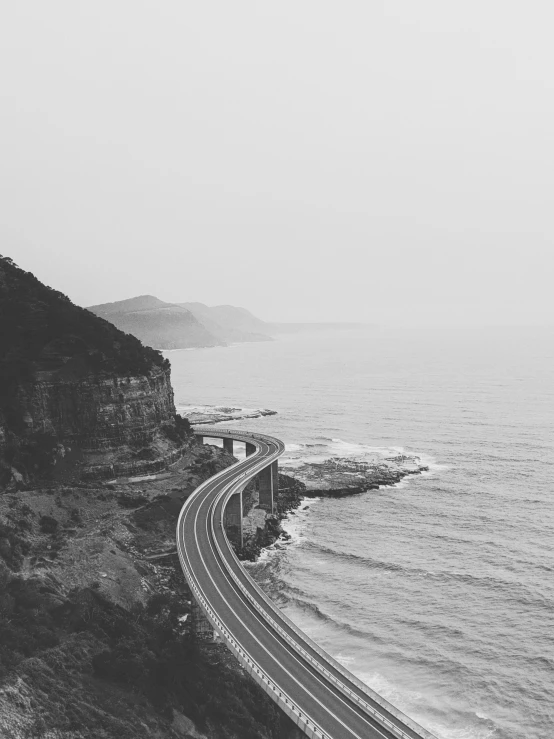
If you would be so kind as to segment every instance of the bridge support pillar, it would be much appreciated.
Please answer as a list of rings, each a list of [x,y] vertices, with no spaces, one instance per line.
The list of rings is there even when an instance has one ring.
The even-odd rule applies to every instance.
[[[204,614],[202,609],[197,602],[194,597],[192,597],[191,604],[191,628],[193,636],[197,639],[204,641],[215,641],[215,633],[213,627]]]
[[[274,510],[274,500],[273,483],[272,464],[262,470],[257,474],[259,490],[259,507],[267,511],[268,513],[273,514]]]
[[[278,469],[278,462],[277,460],[272,463],[271,468],[272,483],[273,497],[273,501],[277,498],[279,490]]]
[[[233,439],[231,438],[223,438],[223,450],[233,455],[234,451]]]
[[[242,520],[243,516],[242,491],[232,495],[225,508],[224,519],[226,532],[229,540],[242,549],[243,543],[243,535]]]
[[[204,441],[204,437],[202,436],[196,435],[196,443],[199,445],[203,445]]]
[[[276,459],[275,462],[271,462],[271,476],[273,480],[273,497],[275,498],[279,492],[279,463]]]
[[[246,443],[246,456],[249,456],[256,452],[256,446],[247,442]]]

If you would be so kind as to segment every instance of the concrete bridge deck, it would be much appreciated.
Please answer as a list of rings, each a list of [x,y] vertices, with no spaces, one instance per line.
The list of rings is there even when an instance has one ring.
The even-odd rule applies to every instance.
[[[271,697],[295,722],[307,736],[322,739],[434,739],[436,738],[372,691],[307,637],[272,603],[245,571],[236,557],[225,530],[226,508],[230,500],[253,478],[277,460],[284,450],[284,445],[280,440],[261,434],[251,434],[240,430],[208,429],[204,427],[197,432],[198,437],[231,439],[251,446],[247,457],[204,482],[186,501],[180,513],[177,529],[177,548],[182,568],[196,600],[206,617],[241,663]]]

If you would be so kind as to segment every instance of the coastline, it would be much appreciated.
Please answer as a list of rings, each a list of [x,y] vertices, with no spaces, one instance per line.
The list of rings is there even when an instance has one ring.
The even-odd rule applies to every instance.
[[[400,487],[405,484],[415,475],[430,474],[429,465],[419,465],[417,469],[391,470],[384,470],[382,465],[366,465],[367,478],[362,484],[356,483],[345,487],[339,475],[339,487],[333,487],[332,481],[337,479],[336,471],[324,485],[317,488],[308,487],[305,480],[299,479],[294,475],[294,470],[289,467],[282,467],[283,471],[279,475],[279,496],[275,516],[266,516],[264,529],[258,528],[256,534],[247,541],[237,553],[242,561],[259,562],[269,555],[284,551],[289,545],[296,544],[301,538],[301,528],[298,524],[300,520],[305,521],[312,507],[324,498],[341,498],[359,495],[382,488]],[[320,467],[327,469],[327,465],[317,465],[319,481]],[[306,462],[305,467],[311,466]],[[286,492],[286,496],[281,495]]]

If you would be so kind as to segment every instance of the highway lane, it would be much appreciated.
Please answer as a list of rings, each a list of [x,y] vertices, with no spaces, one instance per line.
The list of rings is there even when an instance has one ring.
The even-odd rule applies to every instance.
[[[215,476],[199,487],[186,502],[180,515],[177,532],[178,552],[188,581],[203,601],[203,607],[209,610],[211,619],[235,652],[239,644],[242,654],[237,655],[267,692],[295,719],[308,735],[336,739],[415,739],[423,737],[430,739],[431,735],[370,691],[312,642],[271,603],[238,563],[222,526],[224,507],[230,495],[243,487],[249,479],[283,453],[284,445],[279,440],[263,435],[252,435],[233,430],[227,433],[212,429],[213,436],[227,436],[256,445],[255,453]],[[245,654],[256,663],[255,669],[243,659]],[[209,430],[201,430],[201,435],[210,436]]]

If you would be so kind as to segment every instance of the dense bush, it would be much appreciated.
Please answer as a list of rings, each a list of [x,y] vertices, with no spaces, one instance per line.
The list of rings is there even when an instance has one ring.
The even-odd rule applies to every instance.
[[[43,515],[40,519],[40,529],[42,533],[53,534],[57,532],[59,524],[57,520],[52,517],[48,515]]]
[[[162,431],[168,439],[177,444],[181,444],[190,439],[192,435],[192,429],[189,420],[176,413],[174,419],[174,424],[167,423],[162,425]]]
[[[30,551],[30,544],[12,527],[4,523],[0,523],[0,562],[4,561],[7,566],[14,571],[19,569],[23,561],[24,557]]]
[[[111,682],[144,696],[158,713],[170,719],[175,708],[202,726],[219,726],[215,736],[254,739],[267,735],[278,739],[291,723],[252,681],[226,666],[208,661],[192,637],[183,634],[178,618],[183,612],[183,603],[177,596],[166,594],[153,596],[145,607],[137,607],[131,612],[113,604],[93,588],[74,590],[67,598],[57,594],[53,588],[39,580],[19,578],[9,571],[0,560],[0,682],[25,658],[37,656],[69,639],[87,633],[95,638],[94,644],[104,645],[92,658],[92,667],[97,680]],[[85,714],[89,709],[90,693],[86,688],[87,704],[73,704],[71,715],[52,710],[48,717],[48,729],[70,723],[75,729],[91,720]],[[43,689],[55,698],[56,688],[44,682]],[[55,680],[55,673],[40,673],[43,681]],[[95,717],[105,712],[92,709]],[[78,680],[78,673],[72,673],[72,681]],[[57,664],[56,658],[50,658],[49,664]],[[63,660],[56,669],[64,670]]]
[[[189,419],[178,414],[175,414],[175,422],[177,431],[182,439],[192,436],[192,428]]]
[[[11,576],[0,576],[0,664],[2,668],[0,678],[4,677],[8,668],[13,667],[26,657],[30,657],[42,650],[57,645],[59,641],[58,629],[51,611],[52,601],[52,590],[41,581],[24,579]],[[0,568],[6,575],[5,565],[0,561]]]

